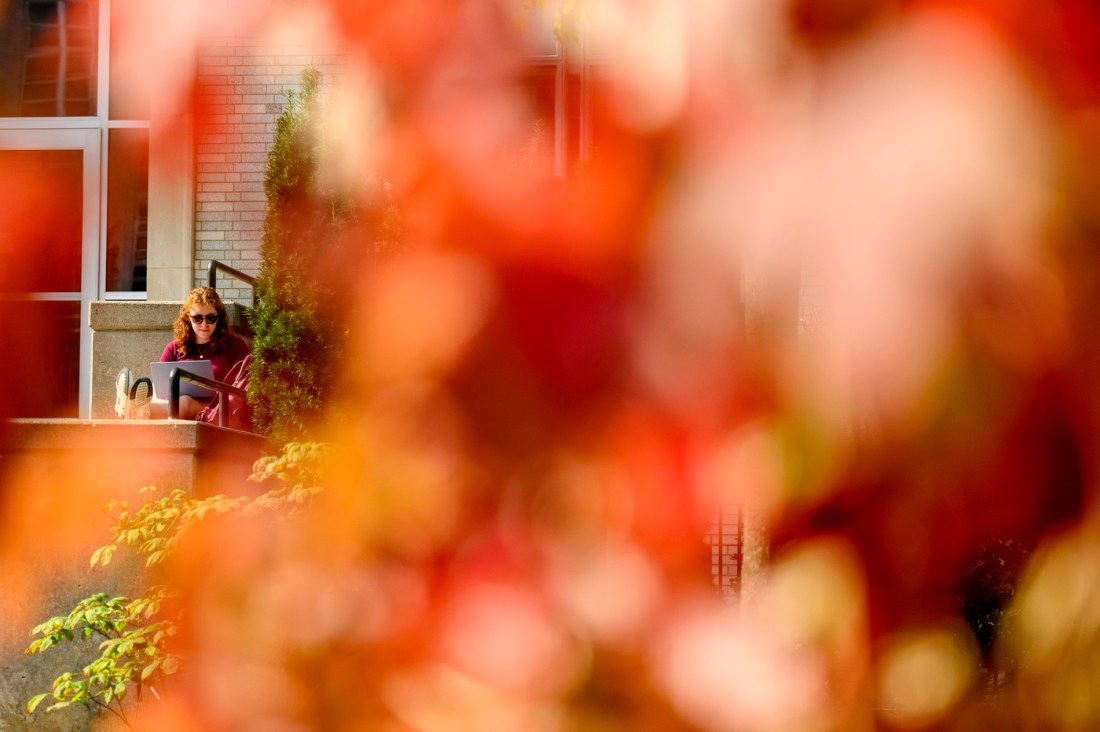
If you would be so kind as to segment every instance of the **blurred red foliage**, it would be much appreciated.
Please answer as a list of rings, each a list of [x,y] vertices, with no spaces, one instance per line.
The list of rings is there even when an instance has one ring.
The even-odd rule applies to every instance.
[[[156,729],[731,729],[746,730],[985,729],[1010,717],[1026,729],[1086,729],[1100,722],[1093,702],[1030,691],[1097,682],[1094,669],[1023,664],[1008,691],[989,698],[976,680],[979,661],[962,623],[957,572],[993,536],[1011,535],[1037,556],[1019,592],[1021,628],[1002,651],[1018,661],[1042,650],[1027,630],[1029,587],[1042,586],[1048,554],[1095,521],[1098,350],[1092,319],[1100,300],[1095,242],[1100,10],[1083,0],[1044,3],[805,0],[724,7],[591,0],[573,7],[617,39],[607,84],[591,87],[601,145],[563,182],[518,156],[536,123],[522,82],[526,56],[506,3],[323,2],[353,70],[332,104],[384,110],[367,159],[354,159],[363,131],[352,124],[328,130],[335,157],[386,184],[403,222],[395,257],[375,264],[348,263],[351,355],[330,437],[345,457],[311,513],[288,525],[213,528],[182,557],[178,573],[190,619],[182,650],[191,664],[168,707],[151,711]],[[740,610],[724,609],[714,596],[704,535],[718,505],[742,502],[751,518]],[[1047,623],[1096,647],[1095,602],[1046,616]],[[9,360],[4,381],[26,374]]]

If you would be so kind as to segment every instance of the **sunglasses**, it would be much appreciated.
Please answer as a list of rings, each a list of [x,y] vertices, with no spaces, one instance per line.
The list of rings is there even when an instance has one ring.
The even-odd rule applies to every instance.
[[[197,325],[197,324],[201,324],[205,318],[206,323],[211,324],[215,324],[219,319],[219,314],[208,314],[206,315],[190,315],[191,322]]]

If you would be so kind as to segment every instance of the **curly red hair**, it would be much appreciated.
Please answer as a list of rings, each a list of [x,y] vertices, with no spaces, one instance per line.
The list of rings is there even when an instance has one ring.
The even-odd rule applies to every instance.
[[[226,309],[219,295],[213,288],[204,286],[193,289],[182,304],[178,317],[173,327],[177,349],[184,357],[189,358],[198,355],[196,336],[190,320],[190,312],[193,307],[200,306],[214,307],[218,320],[210,342],[210,350],[215,353],[223,349],[227,340],[232,333],[232,328],[229,323]]]

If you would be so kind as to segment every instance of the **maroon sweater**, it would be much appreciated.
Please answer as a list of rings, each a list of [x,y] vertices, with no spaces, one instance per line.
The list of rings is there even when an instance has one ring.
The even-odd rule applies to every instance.
[[[244,339],[235,334],[231,334],[220,351],[206,353],[205,361],[210,359],[215,380],[222,381],[232,366],[250,353],[250,349]],[[179,351],[174,340],[165,347],[160,362],[201,360],[196,357],[183,357]]]

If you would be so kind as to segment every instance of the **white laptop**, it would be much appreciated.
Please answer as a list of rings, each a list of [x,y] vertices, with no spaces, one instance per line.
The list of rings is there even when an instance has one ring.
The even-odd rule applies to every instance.
[[[170,392],[170,375],[172,370],[177,367],[208,379],[214,380],[211,361],[207,360],[150,362],[150,370],[155,398],[168,401]],[[205,399],[213,396],[217,393],[199,385],[181,379],[179,383],[181,396],[186,395]]]

